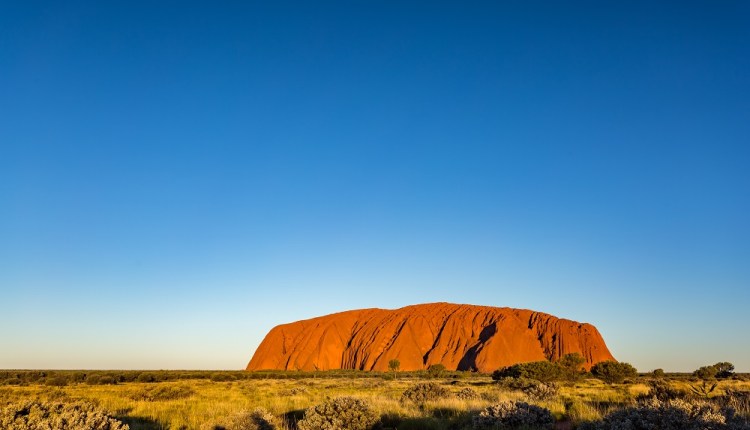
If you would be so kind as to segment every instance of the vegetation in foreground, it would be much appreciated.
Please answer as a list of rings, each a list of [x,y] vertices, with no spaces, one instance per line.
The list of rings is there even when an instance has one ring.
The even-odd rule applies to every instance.
[[[572,366],[529,363],[500,370],[492,375],[447,371],[417,372],[280,372],[134,372],[0,371],[0,430],[68,429],[83,430],[153,430],[157,429],[214,430],[307,430],[432,429],[436,430],[487,429],[549,429],[553,428],[593,430],[626,429],[688,429],[735,430],[750,429],[750,378],[733,374],[726,363],[695,375],[674,375],[657,372],[637,375],[631,366],[602,365],[597,376],[583,371],[571,359]]]

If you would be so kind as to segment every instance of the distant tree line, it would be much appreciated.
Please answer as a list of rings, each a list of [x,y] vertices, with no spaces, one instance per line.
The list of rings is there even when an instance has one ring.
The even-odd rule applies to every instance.
[[[0,385],[35,385],[64,386],[74,384],[107,385],[126,383],[155,383],[167,381],[190,380],[207,380],[218,382],[259,379],[350,378],[394,378],[397,373],[400,378],[442,378],[463,379],[475,372],[449,370],[442,364],[431,364],[427,370],[413,371],[399,371],[401,362],[397,359],[391,359],[388,372],[353,370],[300,371],[168,371],[164,370],[150,371],[124,370],[0,370]],[[597,363],[587,372],[584,367],[585,359],[577,353],[566,355],[556,361],[541,361],[517,364],[499,369],[492,373],[492,379],[497,381],[509,378],[533,380],[542,382],[565,381],[573,381],[587,377],[595,377],[609,383],[619,383],[637,376],[637,371],[632,365],[622,362],[608,361]],[[661,368],[649,373],[652,378],[688,378],[695,380],[713,380],[733,377],[739,379],[748,379],[747,376],[735,375],[733,363],[720,362],[713,365],[700,367],[691,374],[665,373]]]

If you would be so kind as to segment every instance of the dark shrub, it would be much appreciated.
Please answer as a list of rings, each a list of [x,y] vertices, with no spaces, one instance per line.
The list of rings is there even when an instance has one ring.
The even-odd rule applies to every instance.
[[[401,398],[402,402],[410,401],[416,403],[422,403],[428,401],[433,401],[450,397],[450,392],[445,388],[435,383],[420,383],[413,386],[404,391]]]
[[[663,378],[665,377],[665,373],[663,369],[659,368],[652,371],[652,376],[656,378]]]
[[[493,372],[492,377],[493,380],[499,380],[505,377],[534,379],[543,382],[547,382],[560,379],[563,375],[561,367],[548,361],[536,361],[538,362],[521,363],[506,367]]]
[[[439,377],[443,375],[446,369],[444,365],[440,364],[433,364],[428,367],[427,371],[428,375],[435,378]]]
[[[69,385],[68,384],[68,378],[67,378],[63,376],[56,376],[52,377],[46,378],[45,385],[50,386],[59,386],[57,387]]]
[[[523,402],[514,402],[508,401],[488,407],[473,417],[473,427],[476,429],[552,429],[554,422],[554,418],[549,410]]]
[[[185,386],[163,385],[158,385],[154,386],[145,387],[132,395],[131,398],[138,401],[147,401],[151,402],[156,401],[164,401],[175,400],[189,397],[196,393],[192,388]]]
[[[611,361],[605,361],[595,364],[591,369],[592,375],[610,384],[621,383],[627,378],[635,378],[637,375],[637,371],[630,363]]]
[[[91,375],[87,375],[85,380],[86,384],[91,385],[98,385],[100,382],[101,376],[97,374],[89,374]]]
[[[104,375],[99,378],[98,383],[100,385],[113,385],[117,384],[117,380],[112,376],[108,375]]]
[[[710,366],[705,366],[701,367],[693,372],[693,376],[706,380],[706,379],[721,378],[727,378],[732,376],[734,371],[734,364],[727,362],[720,362]]]
[[[237,379],[232,375],[227,373],[226,373],[215,373],[211,375],[211,381],[218,382],[222,382],[233,381]]]
[[[369,430],[379,421],[379,417],[364,400],[352,397],[338,397],[307,409],[302,420],[298,422],[298,430]]]

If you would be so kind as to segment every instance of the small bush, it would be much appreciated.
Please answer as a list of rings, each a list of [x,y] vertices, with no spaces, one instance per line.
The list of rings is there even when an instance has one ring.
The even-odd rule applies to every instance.
[[[135,380],[142,383],[149,383],[160,382],[164,380],[164,376],[158,373],[150,372],[146,372],[139,374]]]
[[[527,388],[535,385],[540,383],[540,381],[521,377],[520,378],[506,377],[498,380],[497,381],[498,386],[504,389],[509,390],[513,390],[522,391]]]
[[[117,380],[112,376],[108,375],[104,375],[99,378],[98,383],[100,385],[113,385],[117,384]]]
[[[507,401],[488,407],[473,417],[473,427],[476,429],[516,429],[520,428],[551,429],[554,424],[554,419],[551,413],[548,409],[543,408],[523,402],[515,402]]]
[[[402,402],[410,401],[416,403],[423,403],[429,401],[433,401],[450,397],[450,392],[445,388],[435,383],[429,382],[431,383],[420,383],[413,386],[404,391],[401,398]]]
[[[67,386],[69,381],[66,377],[62,376],[57,376],[49,378],[45,381],[45,385],[50,386],[56,386],[60,387],[63,386]]]
[[[463,400],[475,400],[480,398],[480,396],[476,391],[471,388],[467,387],[460,390],[456,395],[457,398]]]
[[[627,378],[635,378],[637,375],[637,371],[630,363],[611,361],[605,361],[595,364],[591,369],[592,375],[610,384],[621,383]]]
[[[541,401],[545,400],[549,400],[553,398],[557,395],[559,390],[556,384],[550,383],[543,383],[539,382],[528,386],[522,389],[523,393],[528,397],[533,400]]]
[[[234,376],[228,373],[215,373],[211,375],[210,380],[214,382],[222,382],[235,381],[236,379]]]
[[[44,402],[33,401],[7,405],[0,409],[0,429],[23,430],[128,430],[129,427],[92,404],[80,402],[74,403]]]
[[[98,385],[101,379],[100,375],[94,374],[90,374],[92,375],[87,375],[85,379],[86,384],[91,385]]]
[[[369,430],[379,421],[379,417],[364,400],[352,397],[338,397],[307,409],[302,420],[298,422],[298,430]]]
[[[159,385],[158,386],[146,387],[133,394],[131,398],[137,401],[146,401],[150,402],[159,401],[165,401],[176,400],[189,397],[195,393],[192,388],[185,386]]]
[[[251,412],[247,411],[240,412],[222,420],[218,423],[202,427],[202,430],[275,430],[280,427],[275,417],[266,410],[262,408],[258,408]]]
[[[652,376],[656,378],[663,378],[665,377],[665,373],[663,369],[659,368],[656,369],[652,371]]]
[[[749,428],[748,423],[735,415],[733,411],[720,409],[714,404],[702,401],[673,400],[665,402],[654,400],[636,406],[617,410],[609,414],[602,420],[582,425],[578,429],[587,430],[648,430],[652,429],[669,430],[745,430]]]
[[[308,389],[304,387],[292,387],[291,389],[285,390],[281,390],[278,395],[285,396],[290,396],[306,394],[308,393]]]

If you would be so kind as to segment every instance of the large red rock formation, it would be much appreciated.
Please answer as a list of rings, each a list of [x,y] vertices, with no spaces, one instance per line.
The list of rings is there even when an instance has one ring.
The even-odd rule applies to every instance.
[[[450,369],[490,372],[504,366],[525,362],[544,360],[556,360],[568,353],[580,353],[585,359],[587,368],[600,361],[614,360],[597,329],[593,325],[557,318],[551,315],[529,310],[443,303],[408,306],[396,310],[373,309],[354,310],[276,326],[268,333],[247,366],[247,370],[326,370],[331,369],[388,370],[388,360],[399,359],[401,371],[425,369],[433,364],[442,364]]]

